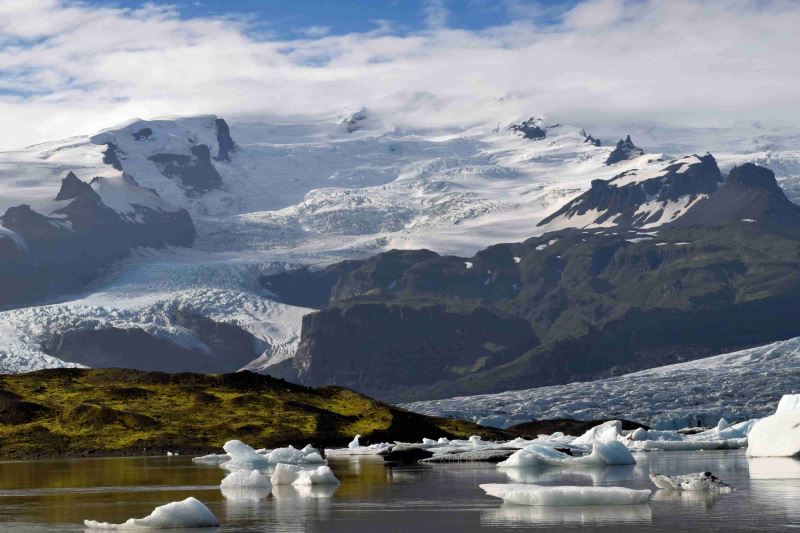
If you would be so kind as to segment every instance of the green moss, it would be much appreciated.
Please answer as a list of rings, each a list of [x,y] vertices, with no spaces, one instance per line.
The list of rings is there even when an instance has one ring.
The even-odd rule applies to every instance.
[[[160,454],[172,449],[190,454],[220,450],[226,440],[239,438],[257,447],[314,444],[320,446],[343,445],[359,432],[365,441],[392,440],[419,440],[423,437],[465,437],[479,433],[487,438],[505,436],[504,433],[460,421],[429,418],[381,403],[347,389],[332,387],[310,389],[265,376],[248,373],[222,375],[170,374],[114,369],[53,369],[28,374],[0,376],[0,457],[9,458],[48,456]]]

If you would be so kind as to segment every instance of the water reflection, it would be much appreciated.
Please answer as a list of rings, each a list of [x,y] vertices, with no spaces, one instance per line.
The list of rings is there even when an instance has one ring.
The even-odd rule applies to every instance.
[[[233,502],[257,502],[266,499],[270,492],[270,488],[252,488],[230,487],[221,487],[220,490],[226,501]]]
[[[482,513],[481,522],[488,525],[511,525],[516,526],[533,525],[550,526],[554,525],[577,524],[584,526],[599,526],[613,524],[624,524],[629,525],[650,523],[652,519],[652,511],[650,505],[582,506],[522,506],[503,503],[500,508]]]
[[[661,490],[656,490],[651,497],[651,501],[656,502],[675,502],[679,503],[683,506],[692,506],[700,508],[710,509],[722,498],[726,496],[718,491],[705,491],[701,490],[697,491],[675,490],[663,489]]]
[[[272,495],[279,500],[302,500],[310,498],[330,498],[339,490],[339,485],[303,485],[299,486],[289,485],[277,485],[272,487]]]

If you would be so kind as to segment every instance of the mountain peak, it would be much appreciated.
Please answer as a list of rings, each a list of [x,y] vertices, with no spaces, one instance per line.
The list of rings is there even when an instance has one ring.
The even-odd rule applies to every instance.
[[[519,133],[523,137],[530,140],[538,140],[546,138],[546,132],[543,127],[543,119],[536,117],[530,117],[530,118],[517,124],[512,124],[509,128],[512,132]]]
[[[727,182],[730,186],[751,187],[756,187],[770,189],[779,188],[775,175],[770,169],[756,165],[752,163],[746,163],[742,165],[734,168],[730,171]]]
[[[620,139],[617,144],[615,149],[610,153],[608,158],[606,161],[606,165],[611,165],[621,161],[635,158],[644,154],[644,150],[635,145],[632,140],[630,134],[628,134],[625,139]]]
[[[89,184],[79,179],[71,170],[62,181],[61,187],[55,199],[58,201],[73,199],[87,193],[95,194],[94,192]]]

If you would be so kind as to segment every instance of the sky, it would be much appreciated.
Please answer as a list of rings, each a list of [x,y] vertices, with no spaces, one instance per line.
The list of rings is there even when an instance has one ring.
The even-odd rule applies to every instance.
[[[328,118],[363,106],[387,125],[409,128],[443,128],[502,122],[536,114],[577,125],[626,120],[661,121],[693,126],[733,124],[737,121],[800,124],[800,74],[796,67],[800,45],[800,0],[573,0],[562,2],[523,0],[239,0],[106,1],[92,0],[0,0],[0,150],[92,132],[135,118],[213,113],[230,119],[304,114]]]

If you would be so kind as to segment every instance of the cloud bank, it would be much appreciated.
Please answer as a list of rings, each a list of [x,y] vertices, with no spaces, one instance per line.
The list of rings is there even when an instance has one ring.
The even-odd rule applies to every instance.
[[[800,2],[785,0],[584,0],[546,23],[537,21],[535,10],[511,24],[472,32],[448,27],[446,4],[434,0],[425,5],[427,26],[414,32],[399,32],[384,22],[369,32],[334,36],[325,28],[305,29],[296,40],[279,40],[253,32],[247,20],[215,18],[181,18],[175,9],[150,5],[139,9],[100,7],[63,0],[0,0],[0,145],[0,149],[97,130],[132,118],[177,114],[214,113],[229,117],[265,114],[334,114],[346,107],[365,106],[397,126],[448,126],[497,122],[537,113],[579,124],[619,119],[664,120],[693,125],[715,125],[734,120],[793,121],[800,119],[800,75],[796,66],[800,44]]]

